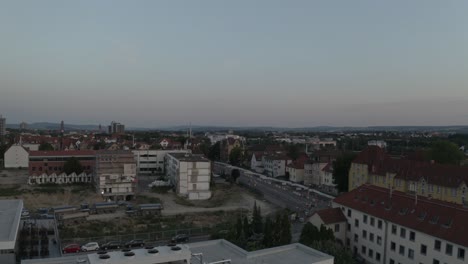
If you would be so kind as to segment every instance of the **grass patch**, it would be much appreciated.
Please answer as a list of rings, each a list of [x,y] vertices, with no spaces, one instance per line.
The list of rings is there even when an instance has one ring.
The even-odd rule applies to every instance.
[[[13,186],[15,187],[5,188],[0,188],[0,196],[6,197],[7,196],[17,196],[22,194],[22,190],[19,189],[19,186]]]

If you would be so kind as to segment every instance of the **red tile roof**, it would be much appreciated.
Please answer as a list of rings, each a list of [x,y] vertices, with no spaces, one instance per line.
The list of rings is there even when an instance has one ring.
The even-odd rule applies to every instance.
[[[418,196],[416,201],[415,196],[396,191],[393,192],[390,200],[390,190],[370,185],[363,185],[334,199],[335,204],[336,203],[353,209],[388,221],[421,232],[467,247],[468,247],[468,215],[468,208],[455,204]]]
[[[347,220],[345,216],[340,208],[330,208],[321,210],[315,212],[321,219],[324,223],[325,225],[342,222],[346,222]]]
[[[322,170],[322,171],[330,173],[333,173],[333,167],[331,162],[329,162]]]
[[[31,151],[29,152],[29,156],[76,156],[88,156],[95,155],[95,151],[93,150],[71,150],[69,151]]]

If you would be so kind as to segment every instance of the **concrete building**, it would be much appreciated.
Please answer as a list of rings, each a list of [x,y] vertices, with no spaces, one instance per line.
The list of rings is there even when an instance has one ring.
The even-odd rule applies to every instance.
[[[174,186],[177,194],[185,197],[191,200],[202,200],[209,199],[211,196],[210,186],[211,176],[211,161],[206,158],[202,155],[195,155],[187,153],[168,153],[166,156],[166,174],[169,180]]]
[[[0,142],[3,142],[4,138],[5,140],[6,130],[6,118],[4,118],[1,114],[0,117]]]
[[[213,145],[217,143],[218,142],[231,138],[236,140],[240,140],[241,142],[245,143],[246,139],[247,138],[237,135],[232,134],[234,133],[216,133],[214,134],[210,133],[206,133],[205,136],[206,137],[210,140],[211,145]]]
[[[140,264],[165,264],[169,263],[178,264],[186,263],[197,264],[203,263],[208,264],[258,264],[262,263],[275,264],[334,264],[334,258],[324,253],[298,243],[277,247],[248,252],[225,240],[212,240],[208,241],[179,245],[175,248],[167,246],[156,247],[153,249],[133,249],[131,254],[126,254],[120,251],[108,252],[106,258],[100,259],[98,254],[92,254],[44,259],[33,259],[23,260],[21,264],[74,264],[78,263],[87,264],[102,264],[106,263],[121,264],[127,263]]]
[[[286,174],[286,166],[292,162],[292,159],[284,155],[265,155],[262,157],[262,161],[264,168],[264,172],[267,176],[272,177],[276,177],[285,176]]]
[[[381,148],[385,148],[387,147],[387,143],[385,141],[379,140],[370,140],[372,141],[368,141],[368,146],[377,146]]]
[[[121,200],[129,200],[134,197],[136,190],[137,176],[136,169],[137,165],[132,152],[123,150],[113,151],[108,151],[105,150],[96,152],[94,180],[97,190],[105,199],[114,201]]]
[[[91,150],[75,150],[71,151],[29,151],[29,175],[31,176],[44,174],[49,175],[53,174],[58,175],[64,173],[63,168],[65,164],[71,157],[75,157],[80,163],[83,169],[84,173],[88,174],[92,174],[94,172],[95,160],[95,151]]]
[[[340,241],[340,243],[344,245],[346,240],[346,230],[347,226],[346,222],[347,220],[340,208],[330,208],[317,211],[310,217],[309,222],[311,223],[320,230],[320,228],[323,224],[327,228],[333,231],[335,236],[336,240]]]
[[[398,264],[428,263],[439,264],[447,263],[454,264],[467,263],[468,238],[467,234],[468,210],[465,206],[407,194],[399,191],[391,191],[387,189],[371,185],[363,185],[347,193],[336,198],[332,203],[334,208],[339,208],[345,214],[347,227],[345,244],[356,254],[361,256],[367,263]]]
[[[164,165],[165,161],[165,157],[167,153],[190,153],[190,150],[133,150],[133,152],[137,166],[137,172],[141,175],[148,175],[163,174],[165,167]]]
[[[250,169],[258,173],[262,173],[264,172],[264,168],[262,160],[262,158],[264,154],[259,152],[255,153],[252,153],[250,164]]]
[[[296,162],[292,162],[286,166],[286,172],[289,177],[290,182],[301,183],[304,181],[304,162],[300,161],[294,161]]]
[[[19,231],[19,227],[21,219],[21,215],[23,208],[23,200],[0,200],[0,210],[1,214],[0,221],[0,263],[5,264],[16,264],[16,254],[18,249],[17,244],[18,235]]]
[[[125,133],[125,126],[123,124],[113,121],[112,121],[110,125],[108,127],[108,133],[111,134],[121,134]]]
[[[348,178],[350,191],[364,184],[370,184],[407,193],[416,194],[419,196],[460,204],[468,205],[467,201],[468,189],[468,167],[464,167],[455,165],[448,165],[436,164],[405,159],[395,159],[386,154],[383,148],[375,146],[369,146],[359,154],[352,162]]]
[[[16,145],[13,145],[5,152],[4,157],[4,167],[7,168],[28,168],[29,160],[29,154],[27,150],[20,145],[18,144],[14,144]]]

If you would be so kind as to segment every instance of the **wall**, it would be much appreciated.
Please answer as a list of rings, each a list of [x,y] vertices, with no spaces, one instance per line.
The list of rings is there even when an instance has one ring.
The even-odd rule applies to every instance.
[[[22,147],[18,145],[13,145],[5,152],[4,157],[5,168],[28,168],[29,160],[29,153]]]

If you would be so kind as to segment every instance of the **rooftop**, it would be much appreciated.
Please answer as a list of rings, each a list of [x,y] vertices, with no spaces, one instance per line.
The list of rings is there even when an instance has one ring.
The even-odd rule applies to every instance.
[[[36,157],[45,157],[64,156],[93,156],[95,155],[95,151],[91,150],[71,150],[69,151],[31,151],[29,152],[29,156]]]
[[[468,247],[468,227],[466,224],[468,221],[468,208],[455,204],[418,196],[416,201],[416,196],[397,191],[393,191],[391,197],[389,189],[379,187],[371,185],[363,185],[334,199],[334,203],[345,206],[408,228],[452,242],[463,246]]]
[[[209,162],[211,161],[202,155],[199,155],[187,153],[171,153],[173,152],[167,154],[170,155],[180,161],[197,162]]]
[[[23,200],[0,200],[0,250],[7,249],[14,249],[21,217],[23,206]]]
[[[340,208],[329,208],[321,210],[315,212],[315,214],[316,214],[321,218],[325,225],[342,222],[346,222],[347,220],[342,211]]]

